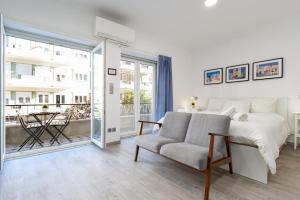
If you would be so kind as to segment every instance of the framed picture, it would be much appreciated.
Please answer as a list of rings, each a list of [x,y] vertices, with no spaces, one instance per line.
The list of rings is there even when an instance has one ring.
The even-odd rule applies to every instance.
[[[218,69],[206,70],[204,72],[204,85],[219,84],[223,83],[223,68],[216,68]]]
[[[266,79],[283,78],[283,58],[276,58],[278,59],[274,59],[256,62],[253,63],[253,80],[262,80]]]
[[[245,64],[244,64],[232,66],[226,67],[226,71],[225,79],[226,83],[241,82],[245,81],[249,81],[249,63]]]
[[[108,75],[117,75],[117,70],[113,68],[108,68]]]

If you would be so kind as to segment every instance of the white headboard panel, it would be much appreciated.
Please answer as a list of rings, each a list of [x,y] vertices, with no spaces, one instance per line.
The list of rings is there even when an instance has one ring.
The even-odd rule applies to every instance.
[[[288,98],[284,97],[279,98],[277,99],[276,112],[280,115],[286,120],[288,121],[288,115],[289,117],[288,110]]]
[[[211,97],[213,98],[209,98],[208,101],[208,103],[210,99],[218,99],[226,101],[227,100],[242,100],[249,101],[250,103],[255,99],[276,99],[276,113],[280,115],[286,120],[288,121],[289,116],[288,109],[288,98],[286,97],[249,97],[239,98],[227,97],[229,98],[223,97]]]

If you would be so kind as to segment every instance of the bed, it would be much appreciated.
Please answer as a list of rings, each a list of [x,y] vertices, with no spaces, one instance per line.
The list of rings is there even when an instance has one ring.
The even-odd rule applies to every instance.
[[[229,133],[230,137],[233,163],[233,169],[235,173],[266,184],[268,181],[268,175],[270,171],[274,175],[276,172],[276,160],[279,156],[280,150],[286,141],[290,131],[287,118],[287,99],[283,98],[258,98],[236,99],[214,98],[209,100],[208,105],[205,111],[201,111],[201,113],[205,113],[220,114],[224,107],[229,106],[235,106],[239,112],[247,112],[248,117],[248,121],[238,121],[232,120],[231,123]]]

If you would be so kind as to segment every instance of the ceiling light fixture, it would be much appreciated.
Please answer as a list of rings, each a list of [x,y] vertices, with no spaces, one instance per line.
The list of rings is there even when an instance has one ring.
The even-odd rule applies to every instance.
[[[219,1],[217,0],[205,0],[205,3],[204,3],[206,7],[213,7],[211,6],[217,5],[215,4]]]

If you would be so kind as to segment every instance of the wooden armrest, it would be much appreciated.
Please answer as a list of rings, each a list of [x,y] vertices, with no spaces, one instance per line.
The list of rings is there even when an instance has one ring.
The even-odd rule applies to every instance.
[[[139,120],[138,122],[142,123],[141,124],[140,129],[138,135],[142,135],[143,133],[143,129],[144,123],[156,124],[160,126],[158,127],[161,128],[162,124],[163,123],[149,121]]]
[[[150,121],[140,120],[137,122],[145,123],[156,124],[161,126],[162,124],[162,123]]]
[[[211,135],[215,136],[228,137],[230,136],[226,134],[214,133],[209,133],[209,135],[213,136]]]

